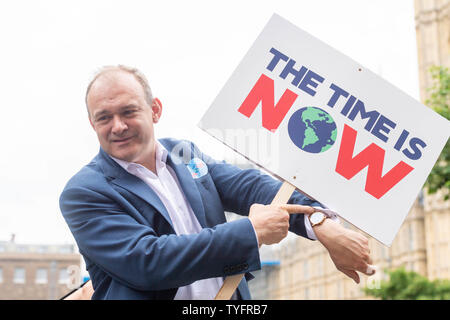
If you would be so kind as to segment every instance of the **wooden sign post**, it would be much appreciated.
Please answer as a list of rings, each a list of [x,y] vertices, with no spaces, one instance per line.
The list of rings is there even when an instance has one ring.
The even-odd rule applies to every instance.
[[[245,274],[238,274],[226,277],[222,286],[215,298],[215,300],[230,300],[233,294],[237,288],[242,279]],[[284,181],[279,190],[270,204],[286,204],[290,198],[296,187],[288,182]]]

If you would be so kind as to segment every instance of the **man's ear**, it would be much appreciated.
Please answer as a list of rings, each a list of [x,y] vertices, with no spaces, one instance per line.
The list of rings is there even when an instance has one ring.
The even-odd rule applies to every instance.
[[[158,122],[161,116],[162,112],[162,105],[161,101],[158,98],[154,98],[151,106],[153,114],[153,122],[156,123]]]
[[[92,128],[95,130],[95,128],[91,119],[90,115],[89,114],[88,118]]]

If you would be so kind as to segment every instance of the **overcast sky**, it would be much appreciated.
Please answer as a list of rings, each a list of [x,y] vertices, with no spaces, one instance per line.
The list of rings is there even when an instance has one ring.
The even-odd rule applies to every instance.
[[[415,98],[419,97],[413,1],[370,0],[221,1],[9,1],[0,3],[0,90],[2,117],[0,128],[1,145],[0,172],[0,240],[8,240],[13,232],[18,243],[75,243],[59,209],[58,198],[67,180],[96,155],[99,147],[96,136],[89,124],[84,103],[85,89],[94,71],[102,65],[125,64],[137,67],[147,75],[155,96],[159,97],[163,105],[162,119],[155,129],[157,137],[189,138],[216,158],[223,157],[226,152],[221,144],[196,127],[201,117],[272,15],[276,13],[370,69]]]

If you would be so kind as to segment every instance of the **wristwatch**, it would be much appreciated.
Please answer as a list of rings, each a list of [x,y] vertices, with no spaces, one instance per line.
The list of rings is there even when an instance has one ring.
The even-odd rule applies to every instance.
[[[311,214],[308,217],[312,227],[322,224],[328,217],[327,215],[321,212],[315,212]]]

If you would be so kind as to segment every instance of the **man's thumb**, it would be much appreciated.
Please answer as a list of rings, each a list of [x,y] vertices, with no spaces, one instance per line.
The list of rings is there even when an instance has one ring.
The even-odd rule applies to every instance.
[[[360,278],[357,272],[353,270],[348,270],[344,269],[340,271],[342,271],[342,272],[352,279],[358,284],[359,284],[360,280]]]

